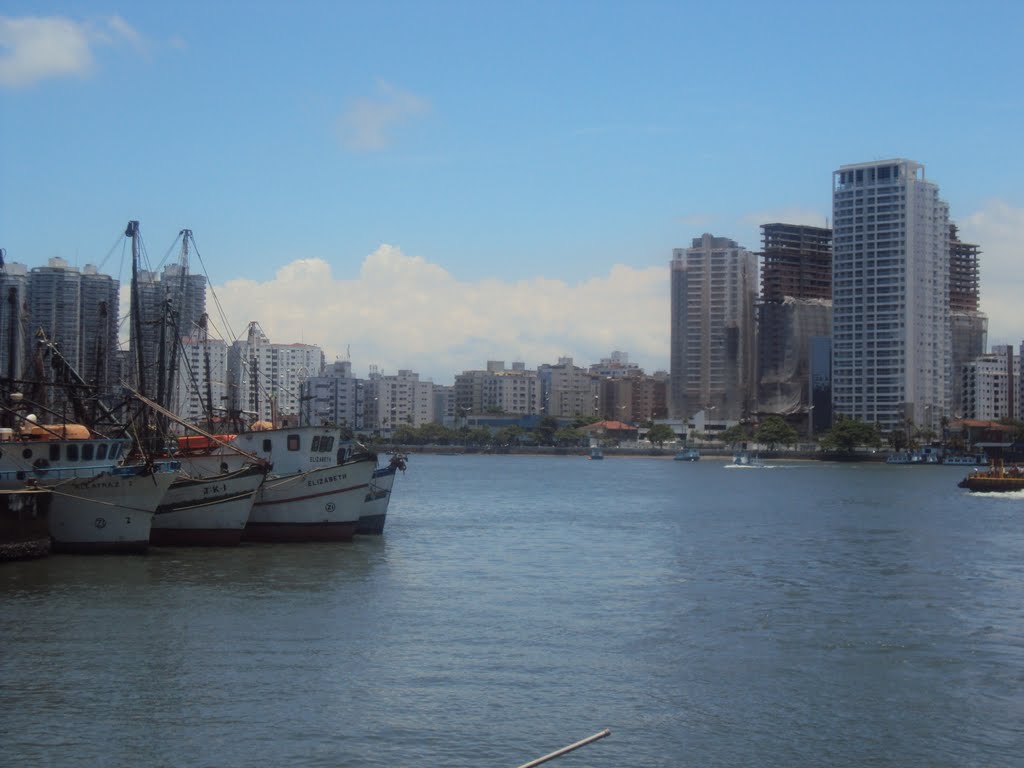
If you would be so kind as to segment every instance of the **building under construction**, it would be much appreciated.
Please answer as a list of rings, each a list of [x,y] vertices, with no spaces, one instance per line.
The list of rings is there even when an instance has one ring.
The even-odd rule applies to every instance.
[[[950,247],[950,275],[949,298],[952,342],[951,415],[955,418],[965,415],[964,378],[965,366],[985,354],[987,346],[987,317],[979,309],[980,286],[979,273],[979,258],[981,251],[978,245],[960,242],[956,224],[950,224]]]
[[[810,338],[829,337],[831,333],[832,263],[832,230],[828,228],[782,223],[762,224],[762,251],[761,298],[758,310],[758,410],[763,413],[790,414],[808,412],[810,405]],[[825,414],[815,414],[815,423],[823,423]]]

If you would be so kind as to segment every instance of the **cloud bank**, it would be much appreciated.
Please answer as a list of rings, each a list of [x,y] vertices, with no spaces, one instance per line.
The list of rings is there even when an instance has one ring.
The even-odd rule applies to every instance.
[[[327,262],[317,259],[297,260],[281,268],[272,281],[233,280],[213,289],[235,336],[242,335],[249,321],[257,321],[273,343],[302,342],[322,346],[329,362],[351,353],[354,373],[364,376],[370,365],[378,365],[385,374],[408,368],[438,383],[451,383],[456,372],[483,368],[488,360],[523,361],[531,368],[570,355],[578,365],[588,365],[620,349],[649,372],[667,367],[669,330],[668,267],[639,270],[617,264],[609,273],[574,284],[539,277],[513,283],[490,279],[474,283],[462,282],[441,267],[384,244],[364,259],[357,276],[337,276]]]
[[[670,303],[668,266],[639,269],[618,264],[607,273],[574,283],[538,277],[512,282],[490,279],[468,283],[421,257],[407,255],[398,247],[384,244],[364,259],[357,274],[336,274],[331,264],[319,259],[299,259],[280,268],[272,281],[233,280],[213,288],[231,326],[227,337],[242,335],[249,321],[257,321],[274,343],[311,343],[322,347],[329,361],[350,355],[356,375],[365,375],[371,364],[388,373],[409,368],[438,383],[451,383],[456,372],[484,367],[487,360],[522,361],[532,368],[570,355],[578,365],[588,365],[619,349],[650,373],[668,368]],[[982,246],[982,309],[989,315],[990,343],[1019,343],[1024,337],[1024,316],[1018,311],[1024,285],[1020,254],[1024,233],[1024,210],[995,199],[959,222],[962,238]]]
[[[981,309],[989,316],[989,344],[1012,344],[1017,348],[1024,339],[1024,314],[1021,310],[1021,303],[1024,296],[1024,214],[1024,208],[1018,208],[1005,201],[994,199],[985,203],[981,209],[957,221],[960,239],[979,245],[982,252],[980,257]]]
[[[112,16],[99,22],[78,22],[65,17],[23,17],[17,18],[0,16],[0,87],[14,88],[31,86],[43,80],[66,77],[88,77],[95,69],[94,47],[127,42],[139,52],[145,52],[146,44],[141,35],[120,16]]]

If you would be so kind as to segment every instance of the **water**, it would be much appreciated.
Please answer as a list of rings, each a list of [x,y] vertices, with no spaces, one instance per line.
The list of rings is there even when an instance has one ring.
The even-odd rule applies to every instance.
[[[232,550],[157,550],[144,557],[61,556],[0,567],[0,756],[11,766],[516,766],[608,727],[613,735],[551,763],[558,766],[1024,766],[1024,495],[973,496],[955,487],[965,468],[802,463],[768,470],[726,470],[721,462],[613,458],[415,455],[397,484],[384,537],[339,545],[251,545]]]

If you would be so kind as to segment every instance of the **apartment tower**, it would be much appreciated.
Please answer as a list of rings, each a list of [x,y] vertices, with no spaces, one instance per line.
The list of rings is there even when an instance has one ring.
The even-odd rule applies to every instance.
[[[949,300],[950,282],[948,205],[940,199],[938,185],[925,179],[924,166],[904,158],[844,166],[833,173],[833,401],[836,414],[879,425],[887,433],[909,423],[938,431],[942,417],[950,412],[952,353]]]
[[[718,419],[740,419],[752,415],[754,407],[756,350],[754,312],[757,293],[757,257],[730,239],[705,234],[693,240],[691,248],[674,248],[671,267],[670,416],[677,419],[688,418],[702,410],[714,408]]]

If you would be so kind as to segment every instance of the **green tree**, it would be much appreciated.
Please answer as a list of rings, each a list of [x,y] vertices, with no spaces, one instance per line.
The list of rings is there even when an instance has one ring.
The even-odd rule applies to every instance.
[[[583,439],[583,433],[579,430],[573,427],[565,427],[558,430],[554,435],[554,440],[556,444],[565,446],[572,445],[577,445],[581,443]]]
[[[767,446],[769,450],[774,450],[778,444],[792,445],[798,441],[798,432],[781,417],[777,415],[773,415],[766,418],[760,425],[753,438],[758,442]]]
[[[718,437],[724,444],[732,446],[749,440],[750,436],[748,428],[743,424],[736,424],[721,432]]]
[[[467,436],[467,441],[469,444],[481,446],[489,444],[493,442],[493,436],[489,428],[483,427],[479,427],[469,432]]]
[[[654,424],[647,433],[647,438],[651,443],[662,447],[665,442],[674,441],[677,437],[672,427],[666,424]]]
[[[850,419],[839,416],[832,429],[820,438],[819,442],[822,448],[829,451],[851,455],[858,446],[877,447],[881,445],[881,440],[878,425],[865,423],[855,419]]]
[[[559,427],[557,419],[551,416],[545,416],[540,419],[538,424],[533,431],[535,441],[540,445],[552,445],[554,442],[554,436]]]
[[[497,440],[501,445],[517,445],[520,441],[520,436],[524,434],[524,430],[519,425],[509,425],[498,431]]]
[[[410,425],[402,424],[395,429],[391,439],[395,443],[404,445],[411,444],[419,444],[419,438],[418,431]]]

